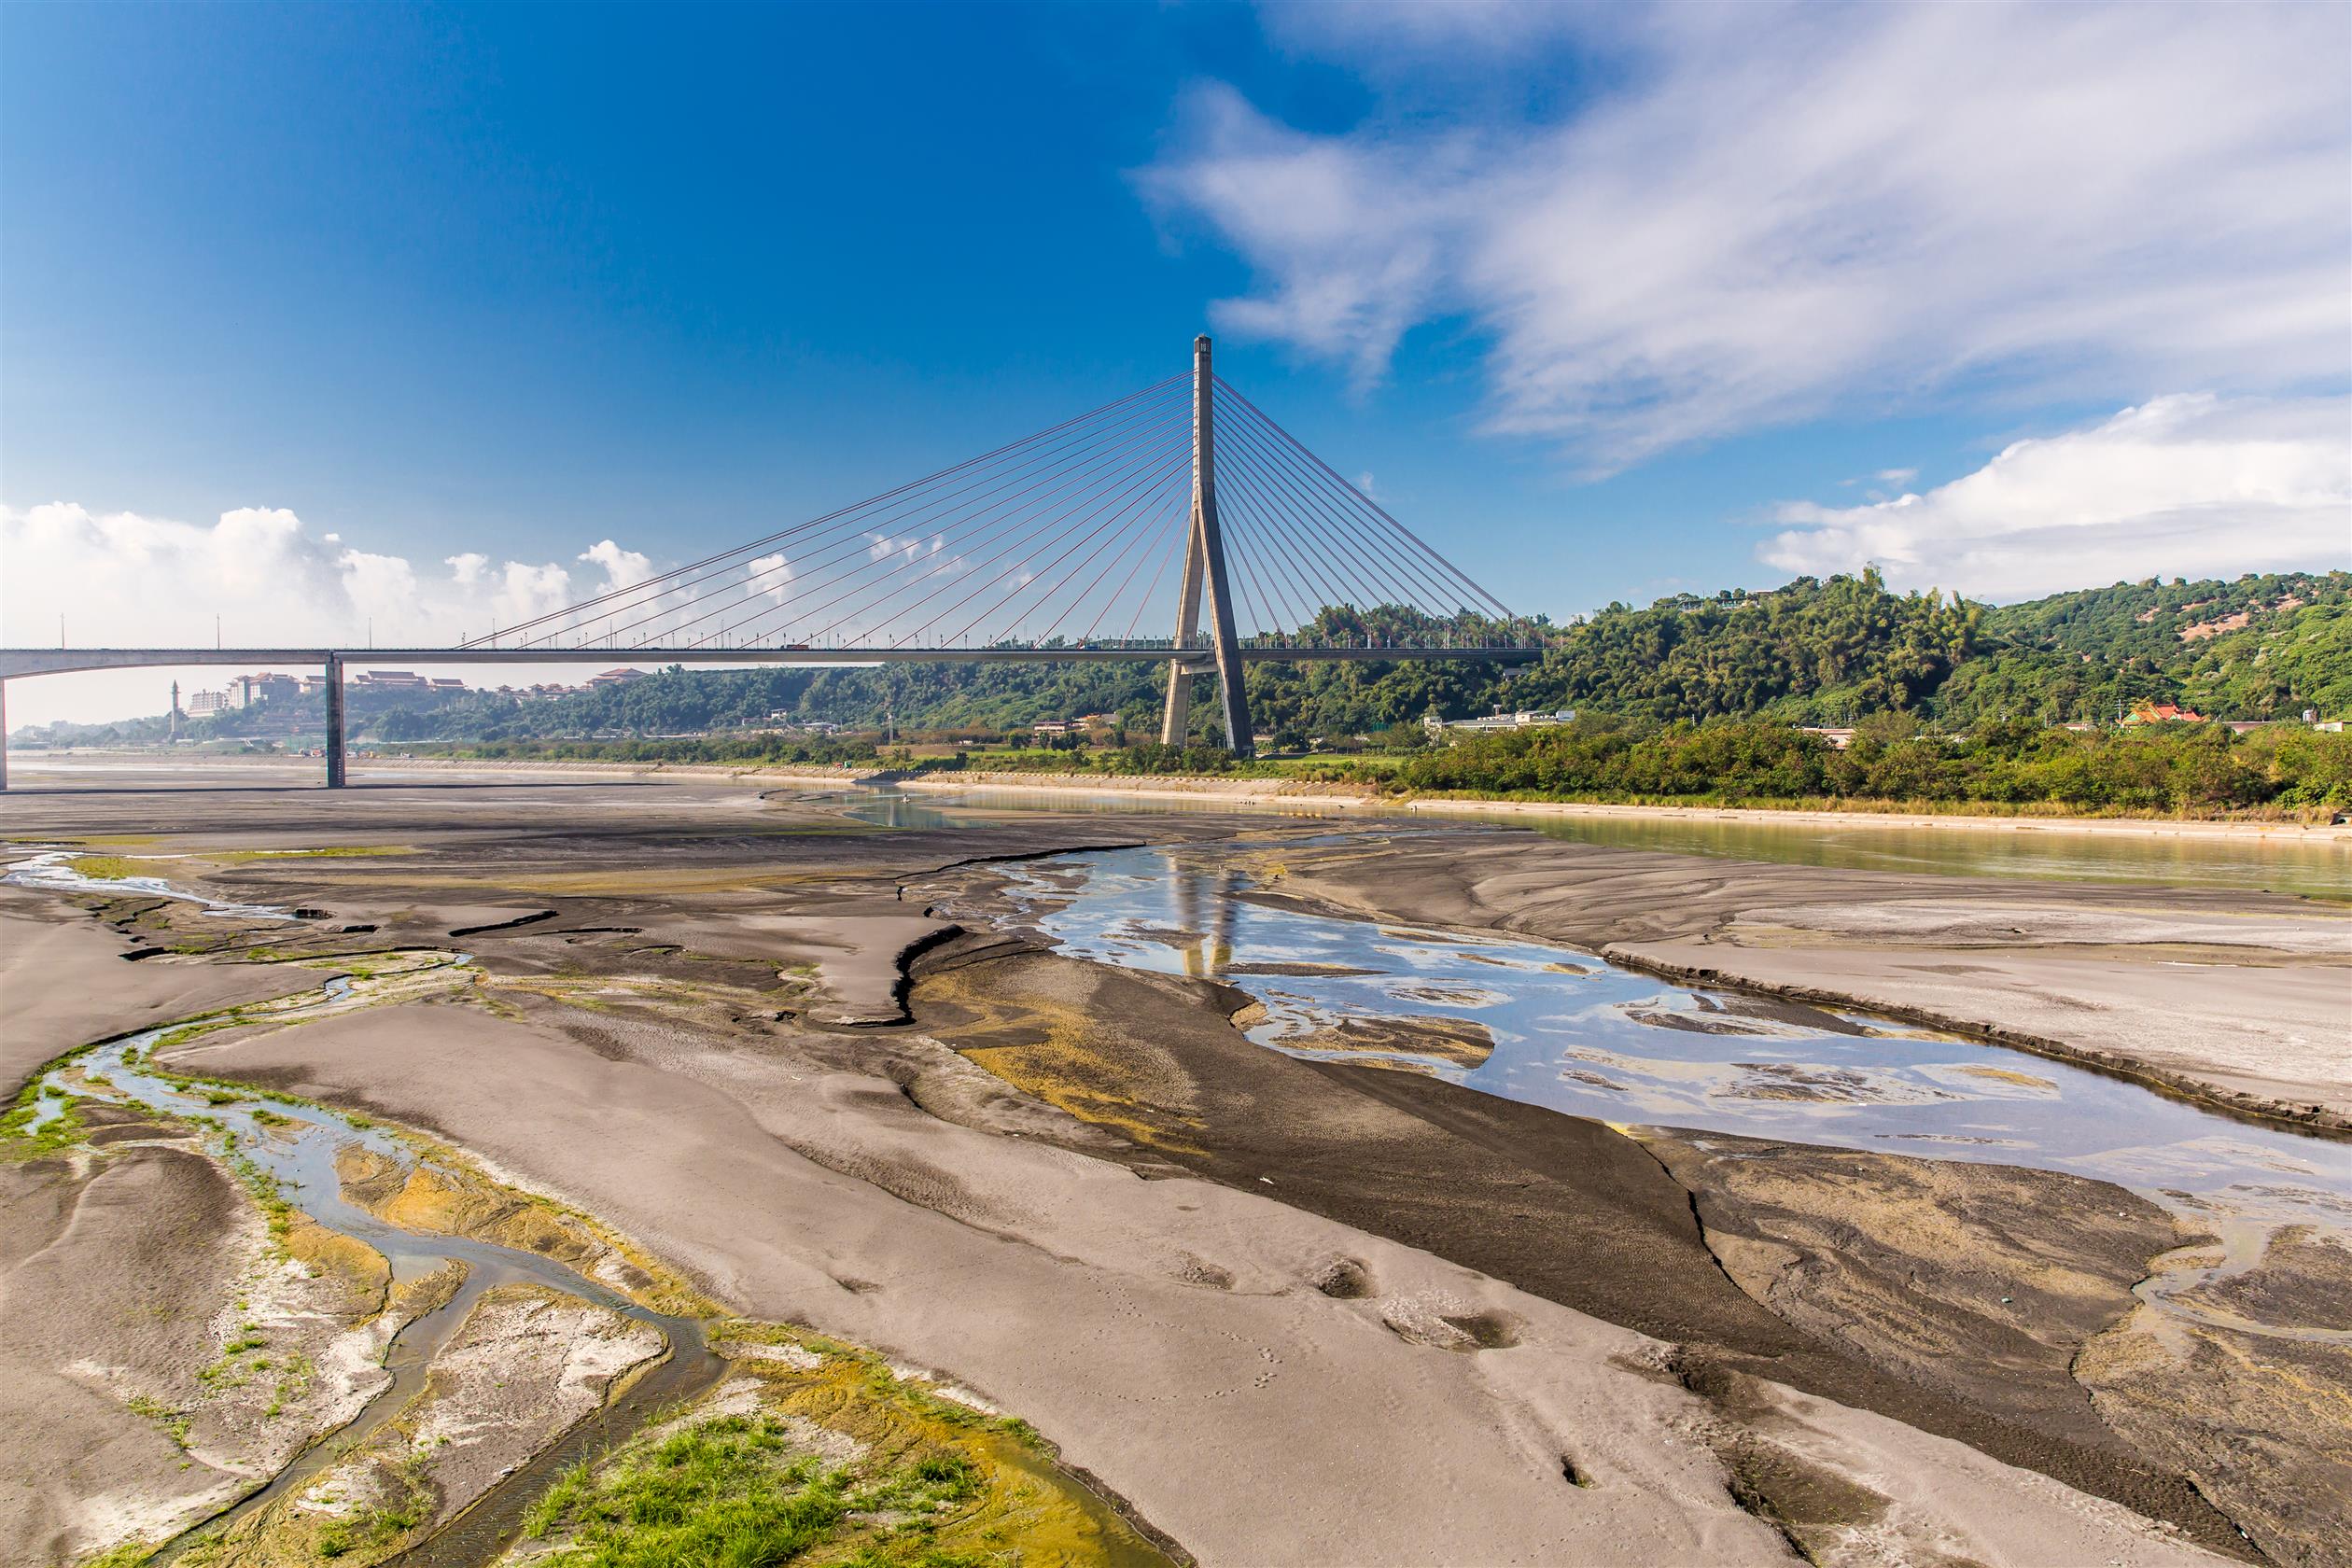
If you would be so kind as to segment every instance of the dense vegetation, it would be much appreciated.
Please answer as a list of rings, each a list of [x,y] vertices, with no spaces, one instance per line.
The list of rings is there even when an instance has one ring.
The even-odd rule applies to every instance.
[[[1933,593],[1896,595],[1868,572],[1756,593],[1674,595],[1640,609],[1619,604],[1561,627],[1538,621],[1544,656],[1527,666],[1404,662],[1252,665],[1248,689],[1262,748],[1407,753],[1404,787],[1626,796],[1968,800],[2092,809],[2343,804],[2340,747],[2328,737],[2233,737],[2194,724],[2104,739],[2051,726],[2115,721],[2148,702],[2179,703],[2210,719],[2294,720],[2307,707],[2336,718],[2352,711],[2352,573],[2250,575],[2231,582],[2138,581],[1994,609]],[[818,738],[799,727],[817,722],[997,743],[1042,720],[1110,715],[1093,750],[1049,759],[1053,765],[1136,772],[1217,767],[1217,705],[1205,677],[1196,693],[1193,746],[1179,750],[1154,746],[1165,675],[1157,665],[1000,665],[657,672],[647,679],[547,699],[487,692],[431,695],[351,689],[354,737],[363,742],[443,745],[489,757],[600,755],[633,760],[833,763],[873,762],[875,735]],[[1499,628],[1381,608],[1325,609],[1303,636],[1379,644],[1492,634]],[[316,699],[221,714],[182,727],[200,741],[304,744],[321,722]],[[1423,717],[1462,718],[1498,709],[1578,710],[1591,722],[1424,749]],[[18,734],[16,744],[114,744],[163,739],[161,718]],[[1871,738],[1841,754],[1793,727],[1869,721]]]
[[[1585,721],[1562,727],[1478,735],[1407,759],[1386,780],[1393,789],[1609,800],[1961,803],[2087,812],[2217,812],[2258,806],[2331,810],[2352,809],[2352,735],[2284,725],[2238,736],[2221,725],[2163,724],[2119,732],[2079,733],[2020,720],[1989,720],[1958,735],[1928,733],[1908,715],[1882,714],[1864,720],[1844,751],[1805,729],[1751,721],[1643,726]]]

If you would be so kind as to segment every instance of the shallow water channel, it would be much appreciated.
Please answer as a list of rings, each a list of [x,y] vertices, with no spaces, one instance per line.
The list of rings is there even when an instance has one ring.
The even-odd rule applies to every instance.
[[[494,1243],[404,1230],[343,1199],[337,1154],[356,1144],[407,1169],[417,1156],[396,1137],[322,1106],[291,1100],[220,1099],[203,1086],[185,1089],[156,1071],[147,1059],[155,1043],[183,1026],[172,1024],[100,1043],[39,1080],[45,1094],[27,1130],[35,1130],[61,1113],[70,1097],[88,1096],[214,1126],[231,1149],[273,1180],[281,1196],[318,1224],[376,1248],[389,1262],[395,1289],[456,1263],[466,1274],[448,1301],[413,1320],[394,1337],[384,1361],[392,1380],[350,1422],[318,1441],[278,1476],[202,1527],[210,1534],[300,1491],[401,1411],[424,1387],[427,1367],[487,1291],[504,1284],[534,1284],[581,1297],[658,1329],[670,1350],[620,1396],[531,1460],[433,1535],[391,1561],[430,1568],[453,1568],[489,1561],[515,1536],[528,1503],[581,1456],[624,1441],[656,1411],[715,1383],[724,1369],[694,1319],[659,1314],[547,1256]],[[82,876],[61,853],[17,863],[6,880],[63,890],[147,893],[203,904],[208,912],[259,918],[290,918],[283,910],[219,902],[153,878],[100,881]],[[367,1003],[350,976],[332,975],[316,991],[238,1010],[239,1022],[285,1024]],[[421,951],[395,956],[400,979],[469,966],[468,953]],[[163,1562],[197,1538],[191,1532],[154,1561]],[[102,1086],[75,1081],[76,1072],[105,1081]],[[332,959],[305,961],[331,970]]]
[[[2003,829],[1799,820],[1775,822],[1688,816],[1570,816],[1498,807],[1491,812],[1468,808],[1414,818],[1427,829],[1483,825],[1611,847],[1789,864],[1911,874],[2211,888],[2275,892],[2352,903],[2352,840],[2280,834],[2172,835],[2098,832],[2051,819]],[[850,791],[849,815],[878,825],[902,828],[982,825],[991,813],[1045,810],[1064,814],[1285,816],[1347,819],[1402,815],[1345,801],[1302,796],[1274,804],[1233,801],[1208,794],[1186,798],[1106,791],[1096,796],[1005,788],[976,788],[947,793],[917,795],[890,789]]]
[[[1268,906],[1250,899],[1248,875],[1206,855],[1141,848],[1074,854],[1007,868],[1013,895],[1041,931],[1070,954],[1128,968],[1218,978],[1246,990],[1267,1012],[1247,1032],[1256,1043],[1299,1056],[1405,1066],[1505,1098],[1622,1126],[1659,1126],[1919,1155],[2020,1165],[2114,1181],[2177,1210],[2214,1219],[2352,1225],[2352,1143],[2222,1115],[2095,1071],[1867,1015],[1679,986],[1552,944],[1381,925]],[[1344,1043],[1350,1020],[1429,1019],[1492,1037],[1492,1054],[1474,1067],[1448,1051],[1417,1052],[1358,1027],[1362,1043]]]

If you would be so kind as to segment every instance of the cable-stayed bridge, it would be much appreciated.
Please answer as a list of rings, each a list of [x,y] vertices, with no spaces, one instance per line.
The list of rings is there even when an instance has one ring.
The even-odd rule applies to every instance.
[[[155,665],[309,664],[326,670],[328,784],[344,783],[342,666],[352,657],[427,665],[601,662],[630,655],[685,665],[1153,661],[1169,666],[1162,739],[1184,740],[1195,676],[1213,673],[1226,744],[1247,756],[1253,740],[1242,666],[1263,661],[1452,659],[1521,662],[1538,654],[1529,624],[1215,374],[1206,336],[1196,339],[1193,368],[1069,420],[854,504],[445,648],[0,649],[0,733],[5,731],[5,681],[40,674]],[[1375,623],[1411,628],[1404,637],[1366,630]]]

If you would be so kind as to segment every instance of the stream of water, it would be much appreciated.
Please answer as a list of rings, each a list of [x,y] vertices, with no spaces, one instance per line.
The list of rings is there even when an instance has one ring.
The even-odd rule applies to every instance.
[[[1253,902],[1245,874],[1210,854],[1136,849],[1072,854],[1007,869],[1012,895],[1042,932],[1071,954],[1115,965],[1225,979],[1264,1004],[1250,1038],[1293,1055],[1405,1066],[1499,1096],[1624,1127],[1655,1126],[2040,1169],[2114,1181],[2214,1228],[2227,1255],[2194,1279],[2247,1267],[2272,1228],[2289,1222],[2352,1229],[2352,1144],[2226,1117],[2089,1070],[1867,1016],[1668,984],[1561,945],[1320,917]],[[224,1517],[231,1520],[297,1491],[398,1412],[422,1386],[426,1368],[485,1290],[505,1282],[532,1282],[594,1301],[662,1331],[672,1353],[599,1417],[581,1424],[404,1560],[435,1567],[487,1561],[510,1540],[529,1500],[585,1451],[627,1437],[654,1408],[714,1381],[721,1365],[693,1320],[658,1315],[547,1257],[494,1244],[403,1231],[344,1200],[333,1161],[353,1142],[406,1165],[414,1156],[395,1138],[321,1107],[246,1102],[217,1105],[154,1072],[144,1057],[164,1029],[105,1043],[43,1080],[60,1108],[66,1093],[94,1093],[172,1115],[212,1117],[305,1214],[383,1253],[402,1282],[459,1262],[467,1276],[454,1298],[404,1328],[385,1360],[393,1380],[353,1421]],[[1841,838],[1793,842],[1726,837],[1714,846],[1649,846],[1772,859],[1981,873],[1987,852],[2018,865],[2023,846]],[[212,900],[152,877],[92,881],[62,850],[16,861],[5,879],[39,888],[188,899],[218,915],[286,920],[288,911]],[[960,799],[949,805],[868,791],[849,814],[890,827],[978,827],[990,810],[1072,807],[1064,797]],[[2029,853],[2036,875],[2109,876],[2115,858],[2036,838]],[[2216,879],[2249,886],[2333,884],[2335,863],[2326,853],[2283,877],[2275,861],[2247,860],[2261,872]],[[367,1003],[347,980],[328,980],[317,992],[271,1004],[288,1019]],[[1416,1050],[1409,1030],[1365,1029],[1403,1019],[1453,1037],[1454,1049]],[[416,954],[410,974],[469,963],[465,954]],[[1102,808],[1126,813],[1182,810],[1192,804],[1114,800]],[[74,1068],[108,1081],[97,1091],[70,1080]]]
[[[1014,896],[1039,930],[1068,953],[1113,965],[1225,979],[1264,1003],[1265,1016],[1247,1030],[1258,1043],[1304,1057],[1401,1065],[1495,1095],[1620,1126],[1645,1125],[2043,1169],[2114,1181],[2180,1211],[2214,1218],[2352,1226],[2352,1142],[2230,1118],[2092,1070],[1866,1015],[1674,985],[1550,943],[1378,925],[1253,903],[1246,875],[1209,856],[1144,848],[1077,854],[1008,868]],[[1409,1035],[1364,1031],[1364,1020],[1434,1020],[1442,1035],[1492,1038],[1492,1053],[1473,1066],[1455,1049],[1412,1050]]]
[[[335,1163],[339,1153],[355,1144],[407,1168],[415,1158],[396,1138],[324,1108],[301,1103],[247,1100],[220,1104],[202,1090],[183,1089],[147,1065],[147,1053],[170,1025],[101,1043],[40,1081],[50,1096],[33,1123],[35,1129],[62,1111],[67,1095],[89,1095],[182,1118],[208,1118],[226,1129],[237,1152],[275,1180],[284,1197],[323,1226],[369,1243],[388,1260],[396,1288],[456,1263],[466,1275],[450,1299],[403,1327],[384,1361],[392,1380],[347,1425],[314,1445],[271,1481],[211,1522],[221,1528],[301,1490],[399,1412],[422,1390],[428,1365],[487,1291],[503,1284],[534,1283],[590,1300],[661,1331],[671,1351],[614,1403],[527,1466],[402,1560],[424,1565],[486,1561],[511,1536],[530,1496],[589,1447],[623,1438],[649,1412],[714,1380],[721,1366],[694,1320],[658,1314],[564,1266],[534,1253],[463,1238],[418,1234],[392,1225],[343,1198]],[[288,1022],[357,1003],[349,981],[339,977],[273,1015]],[[470,960],[455,953],[426,959],[424,968],[453,967]],[[106,1080],[97,1090],[70,1081],[72,1069]]]
[[[1410,816],[1425,831],[1481,824],[1597,845],[1751,861],[1897,873],[2266,890],[2352,903],[2352,839],[2246,833],[2227,836],[2141,834],[2071,829],[2056,821],[2004,830],[1845,822],[1725,820],[1693,816],[1554,816],[1498,809]],[[1104,792],[1094,796],[1033,790],[980,788],[920,795],[889,788],[846,791],[849,816],[891,828],[983,828],[992,814],[1047,811],[1064,814],[1225,815],[1407,819],[1406,815],[1346,802],[1300,797],[1272,804]]]
[[[558,1262],[532,1252],[466,1238],[415,1233],[389,1224],[343,1197],[337,1156],[356,1145],[407,1169],[417,1158],[398,1138],[322,1106],[295,1101],[228,1100],[175,1084],[147,1061],[154,1043],[181,1026],[165,1025],[99,1043],[38,1080],[42,1097],[26,1129],[35,1132],[62,1113],[71,1097],[85,1096],[217,1125],[233,1150],[274,1181],[282,1197],[321,1225],[367,1243],[386,1257],[396,1288],[457,1264],[465,1277],[448,1300],[406,1324],[389,1345],[384,1364],[391,1380],[350,1422],[317,1441],[265,1485],[208,1522],[202,1533],[214,1533],[301,1490],[399,1413],[423,1390],[428,1367],[485,1292],[504,1284],[536,1284],[595,1303],[659,1331],[669,1350],[618,1397],[569,1431],[429,1537],[392,1561],[423,1568],[465,1568],[491,1561],[514,1537],[527,1505],[580,1457],[624,1441],[655,1412],[714,1384],[725,1369],[694,1319],[658,1313]],[[364,988],[386,982],[404,986],[471,965],[471,955],[455,951],[365,956],[376,976],[365,982],[332,974],[316,990],[239,1010],[236,1021],[290,1023],[371,1004]],[[133,883],[138,892],[200,903],[207,913],[284,920],[285,911],[220,901],[151,878],[98,880],[76,872],[67,854],[49,854],[17,863],[5,880],[62,890],[119,892]],[[155,1560],[160,1564],[194,1543],[192,1532]]]

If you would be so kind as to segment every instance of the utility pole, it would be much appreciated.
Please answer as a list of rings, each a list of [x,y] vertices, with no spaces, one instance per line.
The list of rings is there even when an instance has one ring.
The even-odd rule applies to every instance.
[[[1250,757],[1253,745],[1216,498],[1211,356],[1211,339],[1205,334],[1196,337],[1192,525],[1180,595],[1162,735],[1164,745],[1183,745],[1189,718],[1191,675],[1183,656],[1197,637],[1202,599],[1206,597],[1228,749],[1237,756]]]

